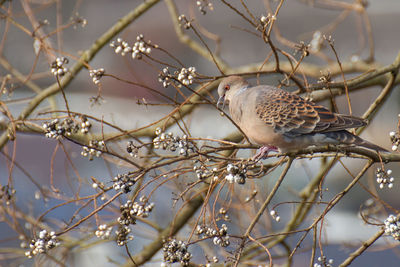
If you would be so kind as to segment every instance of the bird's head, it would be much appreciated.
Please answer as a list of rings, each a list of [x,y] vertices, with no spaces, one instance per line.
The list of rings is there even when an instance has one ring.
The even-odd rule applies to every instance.
[[[221,81],[219,85],[218,90],[219,99],[217,103],[217,108],[222,103],[223,107],[221,108],[224,108],[225,104],[229,104],[230,101],[235,94],[237,92],[241,89],[248,86],[248,83],[243,77],[239,76],[230,76],[225,78]]]

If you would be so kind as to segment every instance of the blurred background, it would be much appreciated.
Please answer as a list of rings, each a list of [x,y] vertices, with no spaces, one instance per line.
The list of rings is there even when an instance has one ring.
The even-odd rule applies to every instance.
[[[49,21],[41,27],[55,51],[54,55],[68,57],[70,66],[99,37],[122,17],[139,5],[147,1],[141,0],[64,0],[24,0],[20,1],[1,1],[0,33],[2,37],[1,50],[0,82],[15,69],[43,89],[54,83],[56,78],[50,74],[49,59],[43,52],[37,56],[34,39],[18,26],[34,31],[27,11],[27,4],[37,21]],[[0,185],[6,185],[11,178],[15,189],[15,204],[23,212],[35,218],[76,193],[78,180],[83,186],[79,190],[81,196],[93,194],[95,190],[91,186],[91,176],[109,185],[116,173],[128,172],[132,167],[113,161],[109,162],[100,158],[90,161],[81,156],[81,146],[65,141],[61,150],[57,141],[38,134],[18,134],[15,142],[9,141],[4,148],[0,161]],[[281,36],[294,43],[310,43],[318,32],[332,36],[340,61],[356,63],[370,58],[370,51],[363,13],[348,7],[357,3],[365,4],[373,36],[376,66],[390,65],[400,50],[400,0],[342,1],[314,1],[286,0],[281,7],[276,24]],[[112,123],[123,129],[136,129],[164,117],[172,108],[166,105],[143,105],[143,103],[164,104],[166,99],[143,87],[125,83],[109,77],[102,77],[100,86],[93,83],[88,70],[84,68],[64,90],[71,111],[89,115]],[[212,51],[219,55],[231,69],[264,62],[271,48],[254,34],[255,30],[240,16],[220,1],[199,1],[175,0],[179,14],[185,14],[197,28]],[[210,77],[222,75],[215,64],[201,56],[185,44],[179,41],[166,2],[160,1],[116,36],[132,44],[140,34],[176,57],[187,67],[194,66],[197,72]],[[366,225],[358,215],[360,207],[372,197],[363,189],[357,186],[325,217],[323,234],[324,254],[336,263],[343,261],[360,243],[373,235],[378,227]],[[158,79],[162,66],[153,62],[147,64],[142,60],[132,59],[129,55],[122,57],[106,44],[89,63],[91,69],[104,68],[107,73],[132,82],[145,85],[171,97],[177,94],[174,87],[164,88]],[[222,116],[213,105],[201,105],[187,119],[187,124],[193,137],[222,139],[236,130],[229,120]],[[400,94],[397,86],[363,133],[364,138],[390,150],[389,132],[397,129]],[[125,262],[126,253],[114,243],[108,242],[83,250],[76,248],[68,259],[67,266],[114,266]],[[296,160],[272,204],[292,199],[319,171],[322,163],[319,159],[307,160]],[[9,226],[15,218],[4,216],[0,225],[0,257],[6,266],[30,266],[41,263],[21,257],[20,241],[17,233]],[[398,246],[388,238],[382,238],[364,254],[355,261],[352,266],[398,266]],[[13,116],[17,116],[36,93],[16,79],[10,86],[11,90],[0,97]],[[153,218],[163,227],[172,217],[173,187],[160,188],[153,200],[157,208]],[[323,196],[324,200],[330,199],[344,188],[352,179],[339,163],[325,179]],[[380,92],[381,86],[372,87],[350,93],[353,115],[361,116]],[[361,183],[377,188],[375,193],[395,208],[399,208],[399,183],[395,182],[393,189],[379,189],[375,184],[375,173],[371,168]],[[77,201],[46,214],[46,222],[62,227],[73,215],[79,205]],[[157,233],[137,224],[134,240],[127,244],[134,255]],[[303,60],[326,71],[328,64],[336,62],[333,53],[326,44],[320,49],[329,59],[312,54]],[[266,195],[278,177],[281,168],[253,183],[260,195]],[[293,266],[310,266],[310,240],[293,259]],[[249,9],[257,18],[268,14],[266,0],[245,1]],[[51,176],[54,186],[60,191],[57,198],[44,199],[34,182],[49,189]],[[343,163],[353,174],[360,170],[365,161],[358,159],[342,159]],[[259,83],[278,86],[283,75],[260,75]],[[287,220],[293,210],[292,205],[283,205],[279,210],[281,221]],[[347,114],[349,110],[345,96],[336,97],[339,112]],[[87,20],[84,27],[80,24],[56,31],[77,17]],[[49,110],[49,102],[44,101],[29,118],[35,120],[40,112]],[[153,49],[151,55],[161,61],[172,61],[165,53]],[[273,34],[275,45],[293,55],[296,50],[281,43]],[[60,93],[53,96],[59,110],[65,110],[64,99]],[[399,177],[400,169],[398,163],[390,163],[385,166],[392,170],[395,178]],[[159,252],[147,266],[159,266],[163,254]],[[15,164],[10,174],[10,159],[4,155],[15,155]],[[91,100],[100,90],[102,99],[96,105]],[[213,4],[204,7],[205,15],[200,12],[197,2]],[[29,233],[32,226],[26,221],[20,230]],[[245,13],[240,1],[228,2]],[[197,42],[201,43],[195,34],[188,29],[187,34]],[[308,76],[308,83],[317,83],[318,76]],[[75,219],[88,215],[89,210],[82,210]],[[238,156],[249,157],[255,151],[246,151]],[[280,229],[282,224],[273,222],[272,229]],[[191,231],[189,226],[180,232],[184,236]],[[8,122],[8,117],[2,114],[1,123]],[[293,235],[292,240],[295,244],[301,235]],[[350,78],[361,73],[352,72],[345,77]],[[279,2],[270,1],[274,11]],[[10,23],[6,16],[10,16],[18,23]],[[98,125],[92,129],[100,133],[102,128]],[[259,81],[253,76],[251,83],[255,84]],[[197,260],[203,256],[193,252]],[[339,74],[333,81],[342,81]],[[187,97],[192,92],[182,90]],[[324,101],[324,105],[330,107],[330,101]],[[179,133],[178,126],[170,130]],[[123,152],[125,140],[119,149]],[[286,90],[296,90],[294,85]],[[2,204],[2,209],[7,209],[7,205]],[[216,98],[215,89],[211,95]],[[71,238],[78,238],[76,232]]]

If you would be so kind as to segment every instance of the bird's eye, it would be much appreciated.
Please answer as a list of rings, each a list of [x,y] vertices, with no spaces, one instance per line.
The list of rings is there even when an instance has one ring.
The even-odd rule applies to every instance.
[[[226,91],[230,89],[230,85],[225,85],[225,87],[224,87]]]

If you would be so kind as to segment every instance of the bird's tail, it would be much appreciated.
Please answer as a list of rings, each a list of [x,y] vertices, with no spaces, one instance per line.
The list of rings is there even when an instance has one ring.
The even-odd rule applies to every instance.
[[[342,131],[329,132],[323,133],[328,137],[336,140],[342,144],[346,144],[360,146],[369,149],[377,151],[385,152],[389,152],[389,151],[379,146],[365,140],[360,137],[353,134],[345,130],[340,130]]]

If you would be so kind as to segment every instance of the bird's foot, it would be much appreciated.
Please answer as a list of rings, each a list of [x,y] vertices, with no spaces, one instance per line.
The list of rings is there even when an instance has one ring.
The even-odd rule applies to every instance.
[[[269,145],[265,145],[258,149],[258,150],[256,154],[252,159],[252,160],[257,161],[262,160],[260,159],[265,159],[270,151],[274,152],[278,152],[279,151],[277,147]]]

